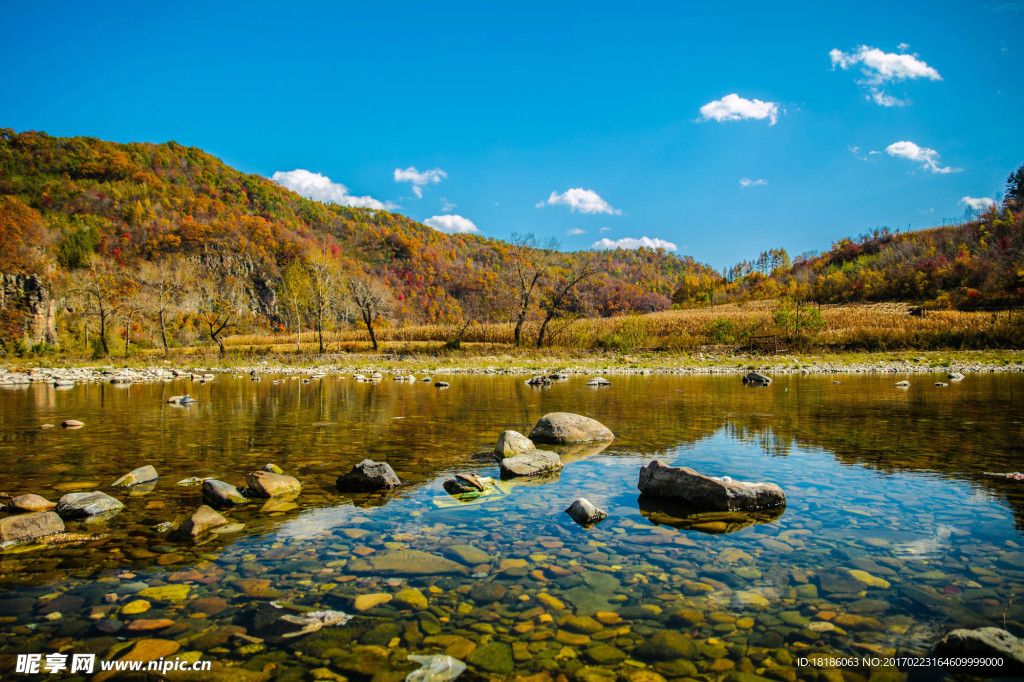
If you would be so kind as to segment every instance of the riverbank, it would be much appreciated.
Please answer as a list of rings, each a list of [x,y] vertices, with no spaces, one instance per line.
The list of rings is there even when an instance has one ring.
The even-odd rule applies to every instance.
[[[101,364],[89,360],[44,363],[29,360],[0,367],[0,385],[48,382],[66,386],[87,382],[136,383],[185,377],[208,382],[223,374],[260,376],[270,374],[313,376],[324,374],[371,374],[379,371],[387,380],[397,375],[421,377],[466,374],[530,376],[557,372],[572,375],[676,374],[681,375],[740,375],[752,371],[780,375],[803,374],[889,374],[894,375],[963,373],[1024,372],[1024,351],[979,351],[879,353],[794,354],[769,356],[724,350],[684,354],[649,352],[630,354],[612,353],[512,351],[508,352],[461,352],[445,355],[344,353],[321,355],[284,355],[257,361],[251,357],[193,357],[175,358],[154,363],[152,358],[115,358]]]

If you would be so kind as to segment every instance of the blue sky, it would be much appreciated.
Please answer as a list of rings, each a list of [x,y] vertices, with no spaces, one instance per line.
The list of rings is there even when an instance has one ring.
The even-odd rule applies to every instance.
[[[1010,172],[1024,161],[1024,45],[1024,2],[994,2],[778,3],[494,3],[6,3],[0,45],[5,74],[0,106],[0,126],[122,141],[176,142],[205,149],[240,170],[273,178],[318,198],[392,209],[443,230],[468,230],[503,239],[517,231],[558,238],[564,249],[590,248],[594,243],[665,243],[718,269],[782,246],[793,255],[878,228],[921,229],[962,217],[966,208],[996,198]]]

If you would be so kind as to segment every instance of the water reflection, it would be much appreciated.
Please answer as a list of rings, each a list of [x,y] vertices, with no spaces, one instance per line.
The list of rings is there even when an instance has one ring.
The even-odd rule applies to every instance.
[[[745,390],[737,377],[628,377],[594,392],[578,377],[539,391],[512,378],[456,377],[446,392],[421,383],[362,384],[331,376],[310,383],[232,380],[127,386],[92,385],[58,392],[44,385],[0,393],[0,454],[6,463],[5,493],[35,492],[53,500],[70,491],[107,490],[127,505],[116,517],[99,525],[67,524],[93,539],[64,546],[20,547],[0,555],[0,620],[9,636],[0,644],[0,670],[7,671],[10,655],[70,646],[117,658],[121,643],[154,638],[271,678],[290,679],[320,667],[354,678],[406,673],[409,653],[446,653],[466,661],[476,675],[628,675],[642,669],[667,677],[721,677],[737,671],[789,680],[806,674],[793,661],[802,652],[901,652],[920,655],[948,628],[993,623],[1021,634],[1024,608],[1010,601],[1024,589],[1024,485],[986,473],[1024,469],[1019,376],[977,376],[940,391],[915,378],[909,391],[893,391],[891,378],[781,377],[767,389]],[[489,449],[505,428],[527,433],[540,415],[567,410],[595,417],[618,436],[611,444],[560,451],[565,468],[553,476],[508,480],[502,494],[466,504],[443,492],[443,482],[457,472],[499,478]],[[787,491],[787,509],[749,515],[698,515],[636,497],[638,469],[654,456],[713,475],[776,482]],[[170,542],[164,524],[177,525],[202,503],[201,489],[176,482],[206,475],[241,486],[245,473],[272,461],[305,485],[296,500],[262,502],[222,511],[239,532],[206,535],[199,544]],[[405,485],[390,494],[340,494],[333,480],[364,458],[388,461]],[[270,601],[304,610],[341,610],[357,615],[353,621],[286,641],[280,636],[297,630]],[[162,476],[147,494],[130,495],[107,486],[141,464],[153,464]],[[587,530],[563,512],[580,495],[609,512],[609,519]],[[76,432],[38,428],[70,417],[87,423]],[[186,409],[166,405],[166,397],[188,393],[200,401]],[[147,611],[133,616],[125,607],[146,589]],[[173,625],[145,632],[136,621],[166,621]]]

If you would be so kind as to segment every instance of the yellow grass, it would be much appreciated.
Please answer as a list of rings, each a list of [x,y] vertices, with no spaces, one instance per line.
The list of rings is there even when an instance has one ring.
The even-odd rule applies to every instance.
[[[929,311],[923,316],[910,316],[911,306],[899,303],[823,306],[819,309],[826,325],[821,331],[797,333],[777,328],[772,320],[778,301],[759,301],[697,309],[667,311],[643,315],[556,321],[548,328],[548,346],[573,349],[608,348],[623,350],[646,348],[687,349],[709,344],[743,345],[751,335],[778,334],[789,347],[844,348],[862,350],[884,350],[892,348],[1020,348],[1024,343],[1024,313],[988,312]],[[419,348],[442,344],[454,338],[460,328],[448,325],[422,325],[401,327],[383,326],[377,330],[378,339],[384,347]],[[500,346],[512,345],[514,324],[472,324],[461,337],[464,344]],[[271,335],[241,335],[228,338],[225,344],[235,350],[258,348],[272,352],[295,351],[295,335],[275,334]],[[329,350],[357,350],[367,348],[370,339],[364,327],[326,332],[323,339]],[[523,345],[534,346],[540,326],[537,322],[527,322],[522,329]],[[317,335],[307,331],[302,334],[301,352],[317,352]]]

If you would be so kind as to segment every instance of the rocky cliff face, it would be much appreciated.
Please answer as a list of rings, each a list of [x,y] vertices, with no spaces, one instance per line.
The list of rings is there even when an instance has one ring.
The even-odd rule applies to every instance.
[[[279,315],[278,303],[275,288],[277,281],[268,264],[253,258],[227,253],[221,253],[214,251],[208,251],[190,257],[186,259],[196,265],[202,266],[219,275],[227,275],[236,279],[242,284],[250,311],[264,316],[272,320],[277,319]]]
[[[23,331],[23,336],[28,344],[43,342],[54,345],[57,341],[55,318],[55,304],[45,283],[38,275],[0,274],[0,312]]]

